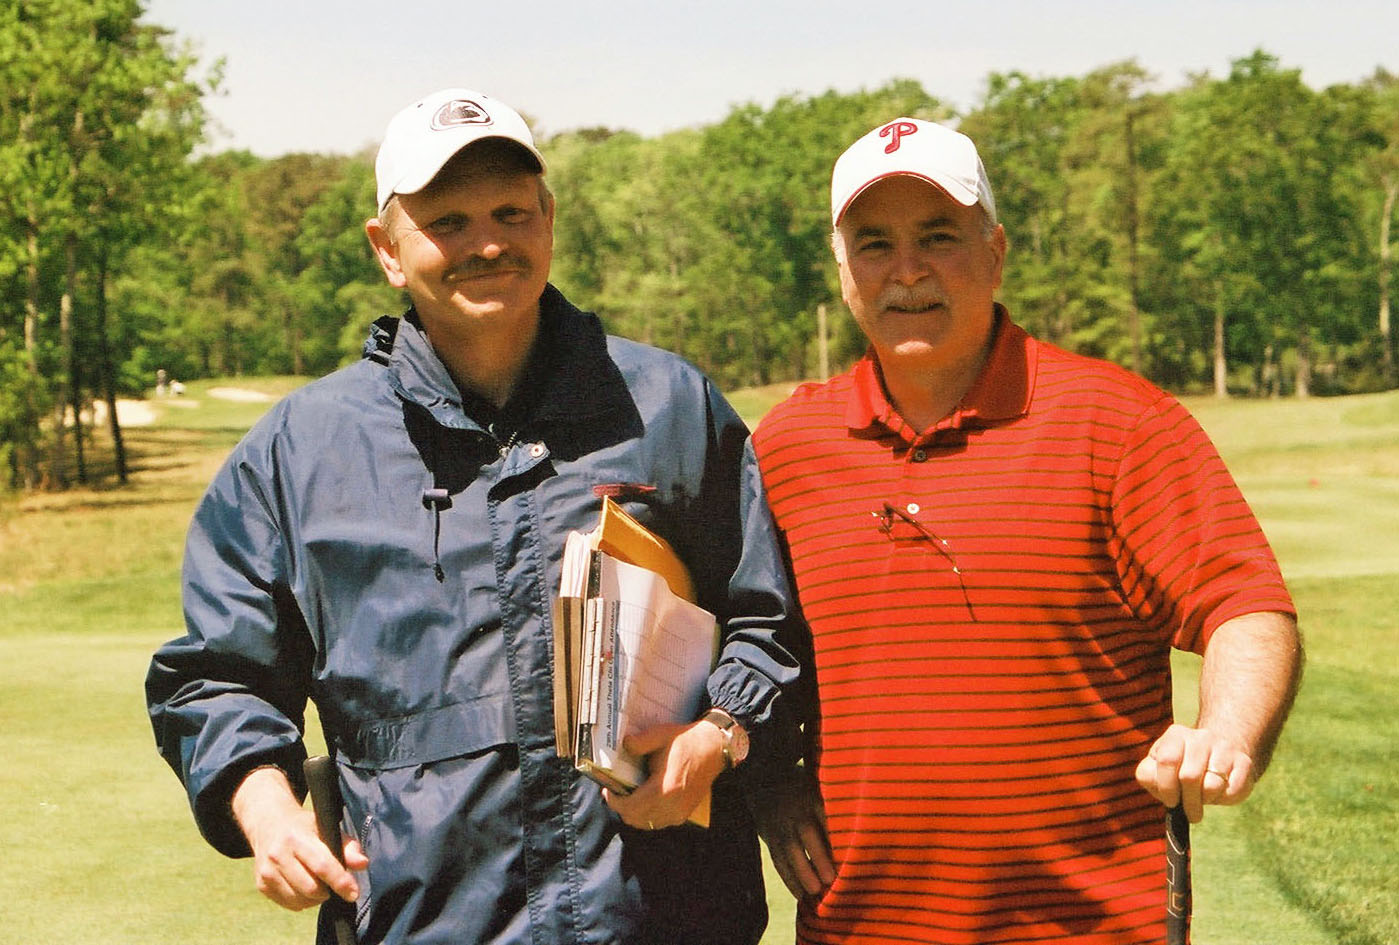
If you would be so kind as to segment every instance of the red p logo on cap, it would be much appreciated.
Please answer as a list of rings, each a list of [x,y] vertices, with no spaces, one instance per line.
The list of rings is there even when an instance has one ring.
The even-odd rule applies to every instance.
[[[883,148],[886,154],[895,152],[900,146],[900,141],[903,136],[918,132],[918,128],[915,124],[908,122],[893,122],[880,129],[879,136],[892,138],[890,142]]]

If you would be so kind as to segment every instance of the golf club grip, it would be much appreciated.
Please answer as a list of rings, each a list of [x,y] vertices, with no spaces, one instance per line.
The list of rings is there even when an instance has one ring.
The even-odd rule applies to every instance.
[[[338,773],[334,761],[326,755],[308,757],[302,765],[319,833],[335,857],[343,864],[343,839],[340,827],[343,803],[339,790]],[[325,906],[330,912],[337,945],[357,945],[353,919],[354,905],[333,894]]]
[[[1190,824],[1183,807],[1179,804],[1167,811],[1166,818],[1167,862],[1167,896],[1166,945],[1188,945],[1192,906],[1190,860]]]

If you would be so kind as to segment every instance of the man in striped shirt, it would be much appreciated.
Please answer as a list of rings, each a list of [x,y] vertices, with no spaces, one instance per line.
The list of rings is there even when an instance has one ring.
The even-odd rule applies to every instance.
[[[1263,770],[1295,692],[1302,658],[1293,605],[1262,531],[1204,432],[1175,399],[1128,371],[1033,340],[995,300],[1007,246],[986,174],[971,139],[938,125],[902,117],[861,137],[835,164],[832,181],[833,243],[844,299],[869,340],[869,352],[853,369],[823,385],[805,385],[762,421],[753,439],[773,511],[790,547],[800,600],[811,629],[819,709],[813,716],[815,786],[803,776],[769,799],[765,833],[779,870],[800,902],[797,936],[802,943],[1159,943],[1164,939],[1166,882],[1163,806],[1179,805],[1197,822],[1205,805],[1242,802]],[[1173,724],[1169,654],[1172,646],[1203,654],[1199,716],[1193,725]]]

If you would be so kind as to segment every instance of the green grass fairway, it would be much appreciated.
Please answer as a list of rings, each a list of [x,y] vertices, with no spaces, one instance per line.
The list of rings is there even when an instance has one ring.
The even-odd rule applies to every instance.
[[[157,424],[126,431],[135,469],[133,485],[0,501],[0,740],[6,763],[0,770],[0,892],[7,940],[26,945],[291,945],[313,941],[313,916],[282,912],[254,892],[249,862],[220,858],[198,838],[180,788],[154,750],[141,694],[150,651],[181,631],[178,574],[183,532],[194,503],[228,447],[267,408],[265,403],[219,399],[209,393],[220,385],[282,394],[297,382],[280,378],[191,384],[184,397],[155,401]],[[1303,402],[1189,402],[1229,461],[1279,553],[1300,608],[1310,656],[1304,687],[1271,771],[1246,806],[1212,810],[1195,832],[1196,942],[1205,945],[1378,945],[1399,941],[1399,719],[1395,711],[1399,658],[1399,393]],[[791,942],[793,904],[778,880],[770,876],[773,917],[765,944]],[[1192,719],[1196,660],[1177,658],[1179,715]],[[788,387],[735,394],[740,410],[753,421]]]

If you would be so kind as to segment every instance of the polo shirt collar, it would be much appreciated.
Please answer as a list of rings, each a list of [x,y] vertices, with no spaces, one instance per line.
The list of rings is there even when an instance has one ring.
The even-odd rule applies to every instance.
[[[956,408],[934,426],[933,430],[988,425],[1017,418],[1028,413],[1032,397],[1037,364],[1037,351],[1029,335],[1011,321],[1007,309],[995,302],[995,338],[985,365],[970,389]],[[847,409],[846,422],[852,433],[882,427],[910,441],[927,431],[914,431],[889,400],[875,352],[871,348],[853,370],[853,390]]]

